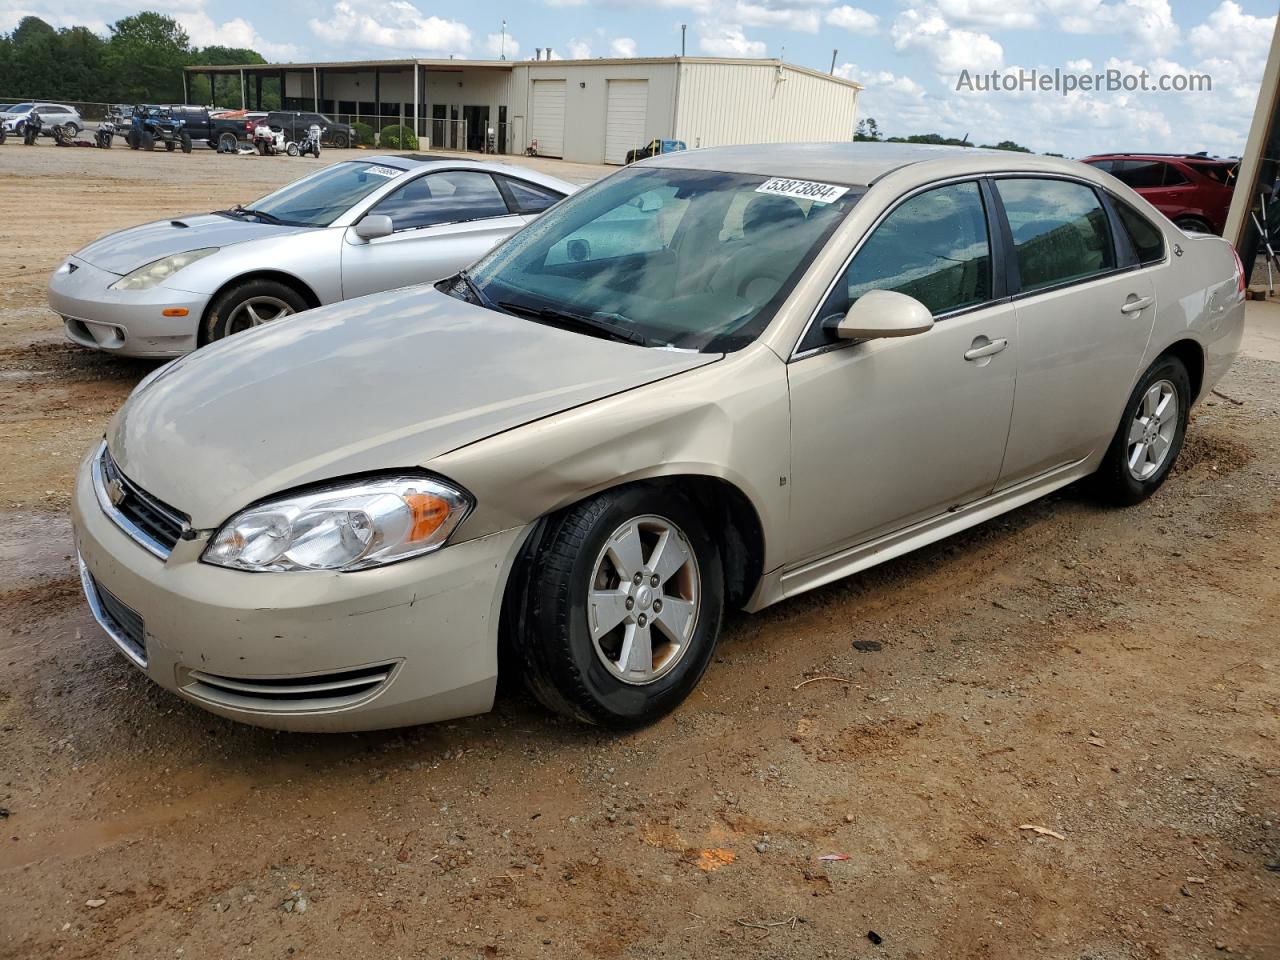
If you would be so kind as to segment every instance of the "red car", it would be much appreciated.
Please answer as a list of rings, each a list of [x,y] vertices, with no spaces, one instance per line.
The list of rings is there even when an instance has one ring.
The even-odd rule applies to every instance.
[[[1086,158],[1084,162],[1107,172],[1128,185],[1185,231],[1222,235],[1224,228],[1239,162],[1214,158],[1206,155],[1132,154],[1106,154]]]

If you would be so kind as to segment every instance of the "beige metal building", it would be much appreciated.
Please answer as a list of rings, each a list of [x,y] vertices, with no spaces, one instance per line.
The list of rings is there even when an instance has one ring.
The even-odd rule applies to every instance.
[[[360,62],[238,65],[187,67],[187,75],[235,75],[240,77],[241,106],[251,109],[262,102],[263,84],[279,85],[285,109],[315,111],[345,122],[362,121],[377,129],[396,122],[414,126],[425,147],[523,153],[536,142],[537,154],[582,162],[623,163],[627,152],[658,138],[683,140],[690,148],[759,142],[842,141],[853,139],[859,83],[771,59],[678,58],[494,61],[416,59]]]

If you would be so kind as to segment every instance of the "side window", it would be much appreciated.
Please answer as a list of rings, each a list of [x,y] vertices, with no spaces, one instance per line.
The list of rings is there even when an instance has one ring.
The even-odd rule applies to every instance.
[[[1164,235],[1157,226],[1127,203],[1113,197],[1112,201],[1120,219],[1131,239],[1140,263],[1144,265],[1163,260],[1165,255]]]
[[[1165,164],[1165,175],[1163,183],[1164,186],[1179,186],[1189,183],[1189,178],[1180,170],[1171,164]]]
[[[391,216],[395,232],[435,225],[504,216],[509,212],[501,193],[489,174],[477,171],[447,171],[420,177],[402,186],[377,204],[369,213]]]
[[[1017,178],[996,181],[1010,225],[1023,291],[1031,291],[1081,279],[1113,269],[1115,265],[1115,254],[1106,214],[1094,190],[1086,185],[1070,181]]]
[[[991,254],[983,201],[978,183],[969,182],[939,187],[911,198],[893,210],[866,240],[818,314],[821,320],[846,313],[859,296],[876,289],[903,293],[918,299],[936,316],[985,302],[991,298]]]
[[[1106,172],[1112,172],[1118,163],[1110,159],[1088,161],[1089,165]]]
[[[562,198],[561,194],[553,190],[516,179],[501,177],[501,181],[505,186],[511,198],[515,211],[521,214],[535,214],[540,213]]]
[[[1137,189],[1159,187],[1163,185],[1166,164],[1157,161],[1133,160],[1129,161],[1116,162],[1112,174],[1132,188]]]

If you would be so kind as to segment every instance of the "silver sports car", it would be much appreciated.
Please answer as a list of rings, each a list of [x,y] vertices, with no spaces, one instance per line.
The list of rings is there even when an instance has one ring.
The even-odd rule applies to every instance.
[[[229,335],[309,308],[450,275],[478,258],[577,187],[573,184],[524,168],[452,157],[384,156],[335,163],[243,207],[149,223],[103,236],[68,258],[49,278],[48,303],[64,320],[67,337],[85,347],[138,357],[175,357]]]

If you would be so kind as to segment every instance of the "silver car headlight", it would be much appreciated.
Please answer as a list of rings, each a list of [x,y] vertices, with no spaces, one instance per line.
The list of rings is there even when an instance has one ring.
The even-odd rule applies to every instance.
[[[142,290],[154,287],[178,271],[218,251],[219,247],[210,247],[190,251],[163,258],[140,267],[113,283],[110,288],[116,290]]]
[[[201,557],[207,563],[247,571],[354,571],[383,565],[440,549],[470,509],[473,501],[467,493],[443,481],[427,477],[399,476],[364,480],[270,501],[247,509],[231,518],[214,536]]]

